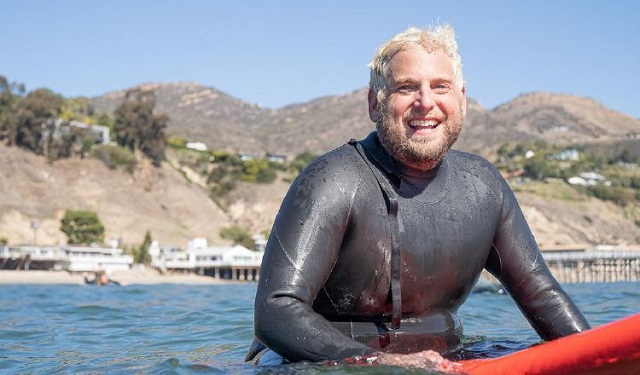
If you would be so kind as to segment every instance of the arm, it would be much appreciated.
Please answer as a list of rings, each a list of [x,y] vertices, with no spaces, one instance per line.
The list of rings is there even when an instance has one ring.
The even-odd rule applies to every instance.
[[[339,359],[355,355],[371,354],[373,350],[338,331],[326,319],[312,310],[313,302],[329,276],[337,259],[349,217],[351,202],[357,190],[354,181],[342,181],[324,160],[320,160],[304,171],[292,185],[284,200],[274,224],[263,260],[255,307],[255,334],[261,342],[290,361]]]
[[[549,340],[588,329],[589,325],[584,317],[550,272],[541,254],[533,236],[513,193],[504,180],[500,178],[503,202],[501,219],[494,241],[494,248],[491,252],[486,267],[490,272],[500,279],[530,323],[543,340]]]

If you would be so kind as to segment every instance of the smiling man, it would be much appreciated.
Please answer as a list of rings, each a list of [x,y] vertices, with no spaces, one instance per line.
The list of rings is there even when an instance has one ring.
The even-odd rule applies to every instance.
[[[588,323],[548,270],[512,191],[497,170],[484,158],[450,149],[461,131],[466,109],[465,86],[453,28],[445,25],[429,29],[410,28],[382,45],[370,65],[369,115],[377,129],[362,141],[352,141],[318,158],[293,182],[276,218],[265,252],[255,304],[255,340],[247,358],[257,358],[258,363],[335,360],[358,356],[382,363],[409,363],[425,354],[410,354],[432,350],[453,358],[461,347],[462,325],[456,313],[482,272],[485,268],[501,281],[538,334],[546,340],[588,329]]]

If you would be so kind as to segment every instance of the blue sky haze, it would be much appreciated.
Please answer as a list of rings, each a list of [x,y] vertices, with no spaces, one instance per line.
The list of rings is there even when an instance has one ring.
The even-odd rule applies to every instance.
[[[61,0],[5,0],[0,3],[0,75],[25,84],[28,91],[45,86],[65,96],[94,96],[148,82],[176,82],[191,81],[214,87],[237,98],[267,107],[276,108],[325,96],[343,94],[366,86],[368,82],[368,64],[379,44],[410,26],[423,26],[439,22],[452,24],[456,30],[463,60],[468,95],[490,109],[523,93],[543,91],[590,97],[613,109],[638,118],[640,114],[638,89],[640,60],[640,2],[631,0],[497,1],[374,0],[362,1],[329,0],[325,1],[244,0],[230,1],[167,0],[107,1]]]

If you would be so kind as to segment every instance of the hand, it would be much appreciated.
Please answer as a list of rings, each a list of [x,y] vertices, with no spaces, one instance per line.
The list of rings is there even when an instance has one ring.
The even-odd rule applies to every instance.
[[[409,354],[377,353],[370,357],[377,357],[374,362],[381,365],[395,366],[407,368],[412,368],[450,373],[455,374],[463,374],[462,365],[448,360],[444,358],[437,352],[430,350],[426,350],[420,352]]]

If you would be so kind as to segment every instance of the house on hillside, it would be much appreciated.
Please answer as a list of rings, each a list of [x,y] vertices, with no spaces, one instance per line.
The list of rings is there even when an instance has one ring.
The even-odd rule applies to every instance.
[[[187,142],[185,146],[186,148],[198,151],[207,151],[208,149],[207,145],[205,143],[201,142]]]
[[[86,124],[82,122],[73,120],[69,122],[69,127],[79,129],[84,129],[95,138],[95,142],[98,144],[110,144],[110,131],[109,127],[100,125]]]
[[[286,162],[287,158],[286,155],[279,154],[267,153],[266,155],[266,159],[270,162],[281,164]]]
[[[597,173],[593,172],[583,172],[578,176],[574,176],[567,179],[567,182],[572,185],[587,186],[607,186],[605,187],[611,186],[611,182],[605,179],[605,177]]]
[[[551,159],[556,160],[571,161],[575,161],[579,160],[580,155],[577,149],[566,149],[559,153],[552,156]]]
[[[110,144],[110,129],[106,126],[87,124],[77,120],[66,121],[62,119],[57,119],[57,120],[43,124],[42,137],[46,139],[50,138],[55,140],[59,139],[64,135],[75,132],[86,134],[93,139],[96,144]]]
[[[238,156],[242,162],[256,159],[256,156],[252,154],[248,153],[239,153]]]

